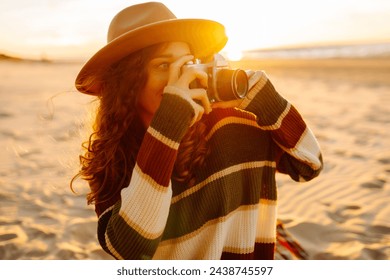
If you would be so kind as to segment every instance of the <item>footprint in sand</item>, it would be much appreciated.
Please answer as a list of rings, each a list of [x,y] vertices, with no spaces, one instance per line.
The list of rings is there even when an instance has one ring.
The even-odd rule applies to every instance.
[[[382,164],[387,167],[384,171],[387,173],[390,173],[390,167],[389,169],[390,161],[390,157],[384,157],[377,160],[380,164]]]
[[[387,157],[378,159],[378,162],[385,165],[390,164],[390,158],[385,158]]]
[[[370,232],[383,235],[390,235],[390,227],[386,226],[378,225],[372,225],[374,226],[370,226],[368,230]]]
[[[22,255],[22,251],[23,245],[27,242],[28,238],[22,227],[15,225],[4,225],[1,227],[0,242],[0,258],[5,260],[10,259],[17,259]]]
[[[13,116],[11,113],[5,112],[0,112],[0,119],[5,118],[9,118]]]
[[[388,260],[387,255],[379,250],[370,249],[368,248],[364,248],[361,252],[361,254],[358,259],[365,260]]]
[[[1,234],[0,237],[0,243],[3,242],[8,241],[14,239],[18,237],[18,235],[13,233],[9,233],[5,234]]]
[[[386,182],[386,180],[380,179],[376,179],[371,182],[362,183],[360,186],[364,188],[371,189],[383,189],[384,186]]]
[[[343,206],[335,207],[331,211],[327,211],[328,217],[334,221],[338,223],[343,223],[350,219],[350,218],[355,217],[358,213],[356,212],[362,208],[360,206],[352,205],[345,205],[347,206]]]

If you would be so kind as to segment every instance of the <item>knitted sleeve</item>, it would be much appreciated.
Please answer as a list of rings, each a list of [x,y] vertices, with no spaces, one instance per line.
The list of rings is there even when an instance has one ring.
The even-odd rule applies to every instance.
[[[140,148],[129,186],[121,190],[121,197],[119,201],[99,216],[98,229],[98,238],[103,249],[118,259],[151,259],[160,241],[168,216],[172,195],[172,189],[170,180],[180,141],[189,127],[194,114],[192,106],[185,100],[176,95],[164,94],[159,108],[154,117],[150,126],[147,130]]]
[[[277,159],[277,171],[288,174],[296,181],[307,181],[317,176],[320,172],[323,166],[322,157],[319,145],[314,135],[294,106],[292,105],[277,92],[265,73],[261,71],[257,71],[251,78],[250,81],[253,85],[248,94],[240,106],[240,108],[254,113],[257,117],[257,121],[261,129],[271,131],[272,138],[279,148]]]

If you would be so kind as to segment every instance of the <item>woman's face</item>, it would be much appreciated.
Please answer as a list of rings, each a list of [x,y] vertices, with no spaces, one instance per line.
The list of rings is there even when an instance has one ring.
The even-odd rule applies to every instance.
[[[145,86],[138,98],[138,107],[137,107],[139,115],[145,126],[148,127],[155,113],[160,105],[163,93],[163,88],[167,85],[169,76],[169,65],[179,58],[191,54],[188,44],[183,42],[172,42],[165,45],[155,53],[150,61],[147,65],[148,78]]]

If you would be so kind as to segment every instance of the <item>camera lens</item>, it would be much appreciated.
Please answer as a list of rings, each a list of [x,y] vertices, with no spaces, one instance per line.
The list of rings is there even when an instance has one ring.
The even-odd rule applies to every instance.
[[[234,70],[233,77],[232,76],[233,84],[233,88],[235,89],[235,93],[238,99],[239,98],[243,98],[246,96],[248,89],[248,80],[245,71],[241,70]]]
[[[248,89],[248,80],[245,71],[238,69],[234,70],[226,69],[220,69],[217,73],[217,79],[216,84],[217,96],[220,101],[225,101],[244,98],[246,96]]]

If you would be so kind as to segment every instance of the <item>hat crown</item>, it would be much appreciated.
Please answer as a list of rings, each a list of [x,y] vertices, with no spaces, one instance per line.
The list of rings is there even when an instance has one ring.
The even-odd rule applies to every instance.
[[[144,26],[156,23],[162,21],[176,19],[176,17],[164,4],[156,2],[149,2],[128,7],[117,14],[113,19],[110,24],[107,36],[107,41],[108,43],[124,34],[128,32]]]

